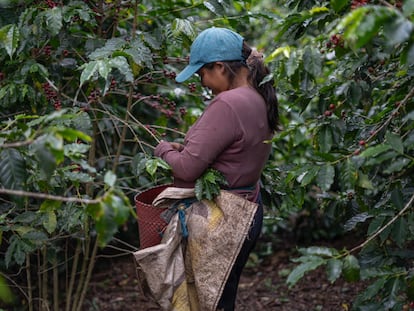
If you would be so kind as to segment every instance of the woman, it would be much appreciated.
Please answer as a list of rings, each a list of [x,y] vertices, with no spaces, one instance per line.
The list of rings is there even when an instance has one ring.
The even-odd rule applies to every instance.
[[[197,178],[199,178],[207,168],[213,168],[223,173],[228,183],[229,190],[244,196],[248,200],[259,203],[259,207],[249,233],[233,267],[218,305],[218,310],[234,310],[238,284],[241,273],[261,231],[263,212],[260,196],[259,178],[271,151],[271,146],[269,142],[278,126],[278,104],[275,89],[270,81],[262,83],[265,76],[269,74],[269,70],[264,65],[262,55],[245,44],[242,36],[228,29],[214,27],[205,30],[198,35],[191,47],[189,64],[176,78],[176,82],[183,82],[196,73],[200,76],[202,85],[210,89],[215,97],[186,135],[183,145],[177,143],[163,141],[156,147],[154,154],[163,159],[171,166],[176,187],[193,187]]]

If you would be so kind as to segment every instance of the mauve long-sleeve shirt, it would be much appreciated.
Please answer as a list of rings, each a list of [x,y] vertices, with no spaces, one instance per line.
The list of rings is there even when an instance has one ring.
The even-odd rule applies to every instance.
[[[265,101],[257,91],[249,87],[240,87],[219,93],[206,108],[201,116],[192,126],[187,133],[184,140],[184,148],[180,151],[173,149],[169,142],[161,141],[153,153],[164,160],[171,166],[174,178],[174,185],[178,187],[193,187],[197,178],[199,178],[207,168],[211,167],[223,173],[228,183],[229,188],[236,188],[252,186],[256,185],[271,151],[271,145],[268,141],[273,137],[268,125]]]

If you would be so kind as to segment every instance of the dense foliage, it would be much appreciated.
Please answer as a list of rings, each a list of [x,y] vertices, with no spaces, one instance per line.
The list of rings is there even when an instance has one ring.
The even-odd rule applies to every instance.
[[[349,281],[367,279],[371,284],[354,303],[354,310],[401,310],[414,300],[413,254],[410,247],[414,229],[413,126],[414,1],[355,0],[307,1],[201,1],[137,1],[103,0],[93,1],[9,0],[0,2],[0,186],[0,284],[15,284],[18,290],[12,292],[8,286],[0,286],[0,300],[10,305],[27,305],[27,309],[81,310],[98,248],[111,246],[122,223],[134,223],[133,195],[142,188],[170,181],[166,164],[152,157],[152,148],[161,138],[180,141],[211,95],[194,80],[181,86],[174,82],[176,72],[183,67],[192,40],[200,30],[213,25],[233,28],[264,53],[278,91],[282,128],[272,142],[274,151],[262,177],[263,197],[267,207],[264,235],[270,240],[281,230],[298,230],[290,221],[293,215],[307,215],[306,235],[317,239],[334,237],[345,232],[363,235],[364,240],[351,251],[319,247],[299,249],[302,255],[288,279],[292,286],[309,270],[326,264],[328,277],[333,283],[340,275]]]

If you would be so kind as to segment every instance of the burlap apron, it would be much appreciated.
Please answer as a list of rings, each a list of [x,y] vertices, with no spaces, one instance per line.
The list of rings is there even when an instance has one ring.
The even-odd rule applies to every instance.
[[[232,267],[247,235],[258,205],[228,191],[222,190],[219,196],[213,201],[204,200],[195,202],[180,213],[185,213],[185,225],[180,219],[178,212],[173,215],[165,231],[160,244],[134,252],[138,278],[144,295],[158,303],[162,310],[185,311],[215,311],[225,284]],[[168,187],[152,203],[162,208],[168,208],[184,198],[194,197],[194,189]],[[188,237],[183,239],[183,228],[188,230]]]

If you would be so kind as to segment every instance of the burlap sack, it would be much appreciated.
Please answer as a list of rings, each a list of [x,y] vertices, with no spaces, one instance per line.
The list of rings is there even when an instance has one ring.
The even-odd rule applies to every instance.
[[[188,231],[188,238],[183,238],[180,219],[177,212],[171,219],[162,239],[161,244],[137,251],[134,256],[137,267],[137,273],[144,295],[157,302],[162,310],[187,311],[214,311],[221,296],[222,291],[235,260],[247,235],[258,205],[228,191],[224,191],[213,201],[197,201],[185,210],[185,224]],[[182,198],[194,196],[194,192],[189,189],[169,187],[154,200],[153,204],[169,207]]]

